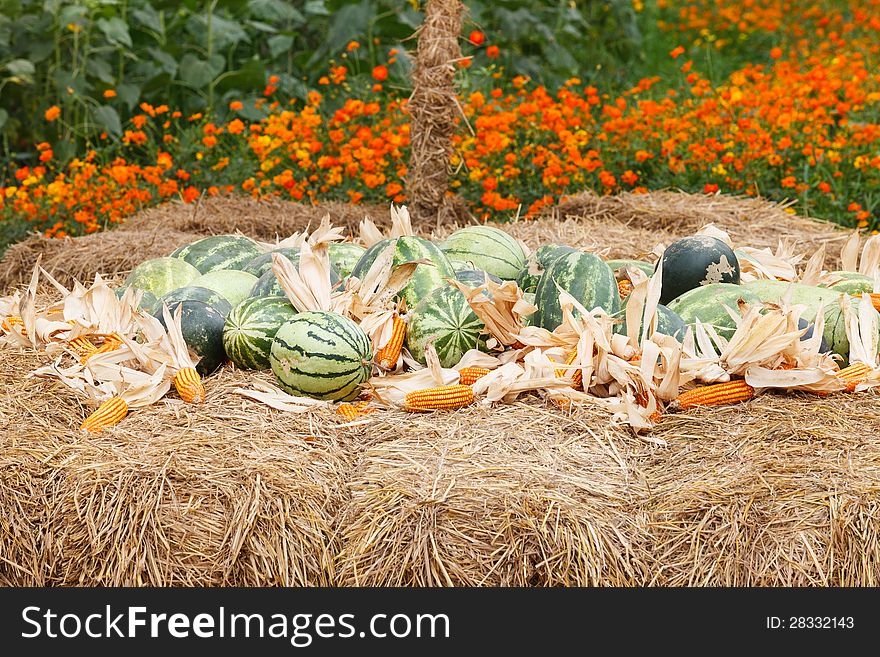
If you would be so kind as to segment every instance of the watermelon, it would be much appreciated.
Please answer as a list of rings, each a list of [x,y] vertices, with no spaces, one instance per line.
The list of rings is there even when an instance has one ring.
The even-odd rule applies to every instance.
[[[196,367],[197,372],[203,376],[207,376],[214,372],[225,360],[226,356],[223,346],[223,330],[225,319],[219,312],[205,302],[191,300],[186,300],[175,303],[168,308],[173,317],[180,308],[181,314],[181,330],[184,340],[191,351],[200,357]],[[159,319],[163,326],[166,326],[162,308],[158,308],[153,315]]]
[[[624,259],[619,259],[617,260],[608,260],[607,263],[614,272],[627,268],[634,268],[639,269],[645,273],[648,277],[652,276],[656,266],[648,262],[636,260]]]
[[[253,297],[278,296],[286,296],[280,285],[270,264],[270,268],[262,274],[252,288],[248,296]],[[331,265],[330,272],[330,281],[332,286],[335,286],[341,281],[338,273]],[[292,260],[294,266],[298,265],[298,254],[296,260]]]
[[[562,323],[563,316],[559,301],[559,287],[569,293],[588,310],[600,307],[611,316],[620,310],[620,300],[617,283],[613,272],[603,260],[594,254],[582,252],[565,253],[553,261],[540,277],[535,293],[538,310],[530,320],[532,324],[552,331]]]
[[[486,278],[498,284],[502,284],[502,280],[496,276],[480,270],[474,269],[464,269],[455,271],[455,279],[473,288],[479,287],[485,283]]]
[[[141,294],[141,298],[139,303],[138,308],[147,312],[152,313],[154,308],[156,307],[157,300],[154,294],[146,290],[140,290]],[[128,288],[127,286],[125,287],[120,287],[115,290],[115,294],[117,298],[121,299]]]
[[[181,247],[174,251],[171,256],[185,261],[193,265],[203,274],[219,270],[236,270],[240,269],[257,256],[262,253],[262,249],[251,239],[241,235],[219,235],[204,238],[190,244]]]
[[[515,280],[526,263],[526,255],[520,243],[504,231],[490,226],[467,226],[454,232],[445,241],[442,248],[449,258],[471,263],[473,268],[480,269],[506,280]]]
[[[271,270],[272,264],[272,253],[280,253],[286,257],[297,267],[299,260],[299,249],[293,248],[282,248],[258,255],[240,269],[249,273],[259,278],[266,272]]]
[[[543,245],[529,255],[525,265],[521,270],[517,276],[516,281],[519,287],[525,292],[535,292],[539,279],[544,270],[557,258],[568,253],[572,253],[577,252],[574,248],[564,245],[552,243]]]
[[[158,298],[177,288],[188,285],[201,275],[194,266],[176,258],[164,257],[144,261],[133,270],[123,283],[123,287],[132,287],[149,292]]]
[[[691,289],[715,283],[739,284],[740,280],[740,269],[738,260],[732,249],[722,241],[714,237],[703,235],[696,235],[678,240],[667,247],[662,256],[663,277],[660,303],[667,304]]]
[[[445,254],[435,244],[423,238],[408,236],[397,238],[381,240],[366,250],[352,271],[351,276],[362,279],[383,249],[393,242],[396,244],[393,265],[398,266],[407,262],[426,259],[434,264],[419,264],[406,286],[401,290],[400,297],[405,300],[408,307],[413,308],[423,298],[436,288],[446,284],[446,279],[454,277],[455,271]]]
[[[234,307],[250,295],[252,290],[258,281],[256,276],[240,270],[215,270],[201,276],[193,281],[191,286],[203,287],[217,292],[223,297]]]
[[[680,342],[683,341],[687,328],[687,326],[683,319],[675,312],[671,310],[665,305],[658,304],[657,309],[657,322],[654,331],[674,337]],[[614,333],[626,334],[626,307],[629,296],[622,304],[620,312],[614,317],[620,321],[614,327]],[[639,332],[639,338],[642,330],[642,325],[640,321]]]
[[[874,289],[874,282],[873,278],[860,273],[844,271],[833,271],[829,275],[842,279],[828,286],[828,288],[849,294],[860,294],[866,292],[871,293]]]
[[[486,327],[474,313],[460,290],[451,286],[444,286],[436,289],[419,303],[408,315],[407,345],[414,358],[425,365],[425,349],[429,343],[433,342],[442,367],[453,367],[459,362],[466,351],[479,347],[484,344],[480,334]]]
[[[364,247],[350,242],[330,243],[328,250],[331,266],[337,271],[341,278],[346,278],[351,274],[352,270],[366,250]]]
[[[222,295],[215,291],[207,288],[190,285],[179,288],[170,292],[162,297],[154,306],[157,311],[161,309],[160,304],[164,303],[170,307],[173,304],[180,301],[190,300],[201,301],[209,305],[226,317],[232,309],[231,305]]]
[[[273,340],[279,328],[296,314],[296,310],[285,296],[274,297],[250,297],[238,304],[227,316],[223,332],[223,342],[226,353],[230,360],[241,368],[263,370],[270,368],[269,356]]]
[[[701,323],[711,325],[721,336],[729,338],[735,330],[736,323],[726,310],[725,305],[738,314],[738,300],[741,299],[749,303],[760,303],[760,297],[746,286],[727,283],[714,283],[692,289],[666,304],[669,309],[678,314],[687,325],[694,327],[698,319]]]
[[[454,259],[450,259],[450,263],[452,264],[453,268],[456,272],[465,270],[469,270],[473,269],[473,265],[471,263],[459,260]]]
[[[275,336],[270,349],[270,366],[282,388],[292,395],[339,401],[348,401],[357,397],[362,383],[368,380],[371,374],[373,353],[369,338],[355,322],[343,316],[327,311],[310,311],[297,314],[281,326]]]

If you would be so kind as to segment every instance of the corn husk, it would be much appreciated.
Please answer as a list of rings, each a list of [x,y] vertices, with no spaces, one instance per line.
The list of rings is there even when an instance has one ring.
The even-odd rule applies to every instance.
[[[501,348],[516,344],[519,340],[519,335],[525,327],[525,318],[536,311],[537,307],[524,300],[522,291],[512,280],[498,284],[487,278],[483,285],[472,288],[452,278],[449,282],[461,291],[473,311],[484,324],[493,346]]]
[[[294,413],[305,413],[320,409],[328,408],[332,406],[330,402],[304,397],[294,396],[287,393],[274,386],[258,381],[254,381],[252,389],[236,388],[232,392],[267,405],[278,410]]]

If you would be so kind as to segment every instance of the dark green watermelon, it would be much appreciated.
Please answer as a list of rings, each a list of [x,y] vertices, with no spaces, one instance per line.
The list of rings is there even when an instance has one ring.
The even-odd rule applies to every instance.
[[[687,325],[681,317],[681,316],[664,305],[658,303],[657,310],[657,323],[654,331],[674,337],[680,342],[684,339],[685,334],[687,330]],[[614,317],[620,321],[614,327],[614,333],[626,334],[626,311],[627,303],[630,297],[627,297],[622,303],[620,312]],[[642,327],[640,322],[639,331],[639,335],[641,335]]]
[[[208,304],[200,301],[187,300],[178,302],[168,308],[174,317],[179,307],[181,312],[181,331],[184,339],[190,350],[200,357],[196,370],[201,376],[208,376],[219,368],[226,358],[223,342],[224,316]],[[166,327],[162,308],[160,308],[153,314]]]
[[[242,235],[217,235],[204,238],[179,248],[172,253],[170,257],[182,259],[192,265],[203,274],[219,270],[239,270],[263,251],[255,241]]]
[[[503,281],[498,277],[481,270],[475,269],[463,269],[455,272],[455,278],[459,281],[473,288],[479,287],[485,283],[486,278],[500,285]]]
[[[152,314],[157,302],[156,296],[152,292],[145,290],[140,290],[141,294],[141,298],[139,303],[138,308]],[[128,285],[115,289],[115,294],[117,298],[121,299],[128,287]]]
[[[695,235],[678,240],[667,247],[662,255],[662,286],[660,303],[666,304],[692,289],[711,284],[723,283],[728,284],[740,284],[740,267],[737,257],[729,246],[717,238],[705,235]]]
[[[258,255],[242,267],[242,270],[252,274],[258,278],[262,276],[266,271],[270,271],[272,266],[272,253],[279,253],[285,256],[292,262],[294,266],[298,266],[299,258],[299,249],[293,248],[282,248]]]
[[[203,287],[195,286],[184,286],[170,292],[162,297],[153,307],[157,311],[162,308],[159,304],[163,303],[170,306],[177,302],[184,301],[200,301],[206,303],[212,307],[225,317],[228,315],[232,307],[228,300],[218,292]]]
[[[576,252],[576,249],[566,245],[552,243],[543,245],[529,255],[523,268],[519,273],[516,279],[518,286],[525,292],[535,292],[539,279],[544,270],[555,260],[565,254]]]
[[[617,282],[613,272],[603,260],[594,254],[582,252],[574,252],[565,254],[555,259],[540,277],[535,293],[537,311],[530,319],[531,324],[552,331],[562,323],[563,316],[559,300],[559,287],[569,293],[589,311],[597,307],[612,315],[619,311],[620,300]]]
[[[349,242],[333,242],[328,247],[328,251],[331,265],[339,274],[341,278],[347,278],[351,273],[354,267],[366,251],[365,247]]]

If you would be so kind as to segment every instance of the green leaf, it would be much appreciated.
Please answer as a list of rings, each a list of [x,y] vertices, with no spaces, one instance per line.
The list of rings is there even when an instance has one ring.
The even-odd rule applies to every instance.
[[[246,33],[239,24],[233,21],[214,15],[212,18],[212,33],[214,41],[214,48],[218,50],[222,50],[242,42],[249,43],[249,39]]]
[[[178,67],[178,62],[173,56],[157,48],[149,47],[151,48],[147,48],[147,52],[161,69],[173,76],[177,73]]]
[[[117,137],[121,136],[122,132],[121,122],[118,114],[113,107],[106,105],[97,106],[93,111],[93,116],[96,122],[100,125],[110,134]]]
[[[129,111],[133,109],[140,99],[141,89],[136,85],[127,83],[123,83],[116,86],[117,97],[128,107]]]
[[[179,67],[180,79],[188,85],[196,89],[201,89],[208,86],[225,68],[225,59],[219,55],[213,55],[209,61],[201,59],[191,53],[187,53],[182,59]]]
[[[305,15],[318,16],[329,16],[330,12],[327,8],[324,0],[309,0],[305,2],[304,11]]]
[[[292,37],[285,35],[276,35],[269,38],[267,42],[271,56],[275,58],[289,50],[293,45],[294,41]]]
[[[54,42],[50,39],[45,40],[34,40],[29,44],[28,51],[28,59],[35,65],[44,61],[52,55],[54,50]]]
[[[164,36],[164,29],[160,15],[153,6],[146,3],[142,9],[136,9],[132,11],[132,17],[141,25],[151,30],[160,36]]]
[[[257,90],[263,87],[266,76],[266,72],[263,61],[256,57],[245,62],[239,69],[225,73],[218,81],[216,87],[219,93],[223,93],[235,90],[240,91]]]
[[[65,26],[72,23],[77,24],[88,16],[88,9],[86,6],[77,4],[69,4],[61,9],[59,13],[59,17],[58,21],[60,25]]]
[[[313,66],[331,55],[341,51],[349,42],[358,38],[367,32],[368,25],[373,15],[372,5],[367,1],[356,5],[346,5],[335,13],[326,37],[324,41],[309,60],[309,66]]]
[[[250,12],[254,17],[270,22],[275,22],[282,23],[290,21],[297,25],[302,23],[305,19],[303,15],[296,9],[289,4],[280,0],[250,0],[248,3],[248,8]]]
[[[35,65],[28,60],[24,59],[14,59],[7,63],[5,67],[13,77],[17,78],[21,81],[29,83],[33,82],[33,76],[35,72]]]
[[[5,125],[7,121],[9,116],[7,111],[5,109],[1,108],[0,109],[0,129],[1,131],[4,125]]]
[[[111,65],[104,60],[97,57],[92,57],[87,61],[86,68],[89,74],[97,78],[101,81],[107,84],[113,84],[115,79],[113,75]]]
[[[114,16],[109,19],[102,18],[97,21],[97,25],[111,43],[124,46],[128,48],[132,48],[132,42],[126,22],[120,18]]]

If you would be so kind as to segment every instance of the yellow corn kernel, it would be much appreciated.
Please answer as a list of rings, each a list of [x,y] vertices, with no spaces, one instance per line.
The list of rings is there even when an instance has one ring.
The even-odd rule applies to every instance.
[[[20,327],[21,334],[26,337],[27,336],[27,332],[24,326],[23,320],[17,316],[11,316],[4,319],[0,324],[0,329],[5,332],[12,332],[14,327]]]
[[[671,403],[670,408],[674,410],[684,410],[700,406],[713,406],[737,403],[748,400],[754,396],[754,389],[742,379],[738,379],[729,382],[704,386],[699,387],[681,394]]]
[[[124,419],[128,412],[128,406],[125,401],[118,397],[114,397],[105,401],[81,423],[80,429],[88,431],[92,433],[98,433],[108,427],[116,425]]]
[[[343,418],[349,421],[354,420],[361,416],[375,412],[378,409],[372,408],[368,408],[369,400],[365,400],[355,404],[347,403],[343,403],[338,406],[335,412]]]
[[[459,384],[466,385],[471,385],[484,376],[490,373],[489,369],[477,367],[466,367],[459,370]]]
[[[374,361],[380,368],[388,370],[393,369],[396,365],[403,346],[407,326],[405,320],[396,314],[393,318],[393,326],[392,335],[388,343],[377,352]]]
[[[853,392],[858,385],[867,381],[868,376],[874,369],[865,363],[855,363],[835,373],[837,377],[843,379],[846,384],[846,392]]]
[[[458,384],[452,385],[435,387],[416,391],[406,394],[404,404],[406,410],[413,411],[448,410],[456,409],[473,403],[475,399],[473,389],[468,385]]]
[[[182,369],[177,372],[172,381],[179,395],[184,402],[189,403],[204,403],[206,394],[201,378],[194,368],[188,367]]]
[[[566,367],[564,368],[557,368],[554,375],[558,378],[563,378],[570,377],[572,381],[572,386],[576,389],[581,389],[583,384],[583,374],[581,369],[573,369]],[[573,364],[577,357],[577,349],[574,349],[569,355],[564,362],[565,366],[569,366]]]
[[[633,289],[633,285],[631,281],[627,279],[623,279],[618,282],[618,289],[620,298],[623,299],[627,297],[631,293]]]
[[[81,362],[84,362],[97,351],[97,347],[85,336],[80,336],[68,342],[68,347],[81,358]]]
[[[81,357],[80,364],[85,364],[91,357],[118,349],[123,344],[121,337],[114,333],[104,337],[104,340],[101,346]]]

